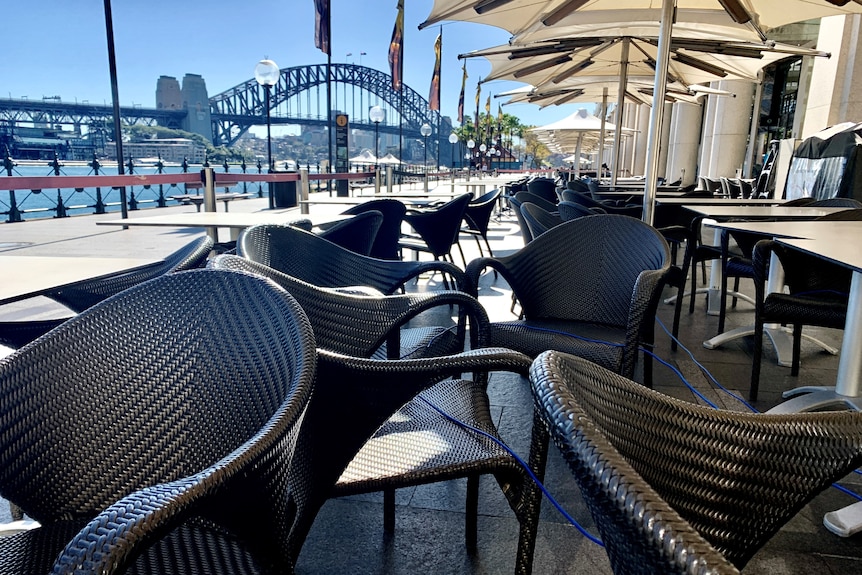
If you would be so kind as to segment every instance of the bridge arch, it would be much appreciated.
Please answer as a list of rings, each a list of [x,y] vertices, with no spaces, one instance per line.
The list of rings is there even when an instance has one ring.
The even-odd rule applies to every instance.
[[[377,127],[381,133],[399,134],[400,120],[403,120],[403,134],[405,138],[421,139],[420,128],[426,122],[432,127],[431,141],[437,141],[441,134],[448,136],[452,123],[443,120],[439,112],[430,110],[428,101],[408,86],[403,85],[403,96],[392,88],[392,76],[378,70],[359,65],[335,63],[330,66],[333,92],[351,85],[374,96],[386,112],[386,119]],[[217,145],[233,145],[251,126],[265,124],[266,110],[265,89],[252,78],[210,98],[213,133],[213,142]],[[319,102],[319,91],[326,86],[327,64],[315,64],[281,69],[278,83],[271,88],[270,111],[278,110],[305,93],[311,111],[311,94],[314,90],[317,100],[317,114],[288,113],[271,115],[271,124],[297,124],[327,126],[326,107]],[[350,117],[351,128],[374,130],[375,126],[367,116],[367,109],[372,106],[370,98],[368,107],[360,112],[359,117]],[[333,98],[332,109],[338,110],[337,100]]]

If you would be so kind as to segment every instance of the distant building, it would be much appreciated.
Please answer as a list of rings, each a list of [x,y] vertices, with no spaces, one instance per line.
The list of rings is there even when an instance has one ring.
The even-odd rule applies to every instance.
[[[197,164],[203,163],[205,156],[205,147],[195,141],[184,138],[170,138],[168,139],[156,139],[139,142],[125,142],[123,146],[126,159],[130,156],[135,159],[160,157],[165,162],[181,163],[185,157],[190,163]],[[110,156],[116,154],[116,149],[110,145],[106,150]]]
[[[183,107],[183,97],[179,83],[175,77],[162,75],[158,78],[156,90],[156,109],[181,110]]]
[[[182,96],[182,107],[188,111],[187,116],[183,123],[184,130],[204,136],[208,141],[212,141],[212,133],[211,114],[208,94],[205,82],[201,75],[193,74],[186,74],[183,79],[181,92]]]

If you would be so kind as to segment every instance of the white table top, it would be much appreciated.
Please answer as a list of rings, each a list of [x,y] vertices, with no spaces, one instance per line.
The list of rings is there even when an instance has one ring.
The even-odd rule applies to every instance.
[[[248,213],[236,212],[193,212],[111,220],[97,221],[98,225],[188,227],[211,227],[244,228],[259,224],[289,224],[297,221],[310,220],[314,226],[340,221],[353,216],[347,215],[302,214],[296,211],[288,212],[252,212]]]
[[[804,239],[792,238],[777,239],[779,243],[827,260],[857,272],[862,272],[862,249],[860,249],[860,240],[862,240],[862,226],[851,232],[846,229],[830,226],[813,238]]]
[[[731,222],[718,222],[708,221],[704,223],[709,227],[760,234],[775,238],[814,238],[827,233],[832,236],[837,235],[849,235],[862,233],[862,221],[784,220],[786,221],[753,221]]]
[[[848,209],[846,208],[804,207],[800,206],[748,206],[711,204],[707,205],[684,204],[685,208],[700,215],[711,218],[739,218],[798,219],[811,219]]]
[[[0,283],[0,303],[7,303],[31,297],[87,280],[94,279],[119,273],[130,271],[157,263],[162,260],[147,258],[113,258],[79,257],[23,256],[4,255],[0,257],[0,275],[5,278],[10,278]]]
[[[672,205],[676,206],[685,205],[708,205],[731,206],[777,206],[787,201],[782,199],[763,199],[759,198],[747,199],[732,198],[710,197],[663,197],[659,196],[656,200],[658,205]]]

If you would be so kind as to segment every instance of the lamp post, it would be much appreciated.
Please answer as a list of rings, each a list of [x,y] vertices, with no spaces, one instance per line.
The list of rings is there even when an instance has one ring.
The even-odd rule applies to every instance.
[[[480,158],[481,166],[480,164],[479,174],[480,180],[484,174],[482,169],[485,165],[485,153],[487,149],[487,145],[483,142],[479,147],[479,153],[478,157]]]
[[[466,144],[468,149],[468,157],[471,159],[468,165],[467,180],[469,182],[472,169],[473,155],[473,150],[475,146],[475,142],[473,139],[469,139]]]
[[[425,122],[420,128],[420,133],[423,137],[424,141],[424,150],[423,169],[427,174],[427,139],[430,135],[432,131],[431,126]]]
[[[265,101],[267,133],[267,142],[268,174],[273,172],[271,137],[270,93],[272,87],[277,83],[280,76],[280,70],[277,64],[273,61],[268,59],[264,59],[257,64],[254,70],[254,76],[259,85],[265,88]],[[273,190],[273,183],[269,182],[269,209],[275,208]]]
[[[375,164],[378,165],[379,155],[379,125],[385,116],[383,109],[379,106],[373,106],[369,111],[369,117],[375,126]]]
[[[453,173],[455,168],[455,157],[454,146],[458,141],[458,136],[453,131],[448,138],[450,144],[451,166]]]

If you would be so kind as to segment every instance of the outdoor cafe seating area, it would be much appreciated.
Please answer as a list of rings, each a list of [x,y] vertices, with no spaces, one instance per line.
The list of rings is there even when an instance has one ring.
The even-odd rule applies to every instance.
[[[862,233],[861,213],[847,198],[808,204],[668,186],[657,194],[655,226],[641,221],[643,193],[603,189],[594,179],[548,175],[503,174],[479,194],[475,182],[441,180],[431,194],[357,194],[350,203],[321,190],[292,210],[267,210],[265,197],[235,202],[223,222],[179,222],[192,205],[171,207],[148,226],[146,214],[131,214],[124,230],[108,215],[18,225],[15,247],[0,255],[5,272],[23,277],[45,257],[37,279],[0,288],[0,378],[1,520],[11,534],[0,538],[0,573],[328,573],[844,573],[862,568],[858,536],[843,537],[824,526],[824,516],[851,505],[862,484],[855,470],[862,462],[861,396],[859,259],[849,240]],[[801,385],[819,388],[786,401],[782,394]],[[12,244],[9,226],[1,226],[0,243]]]

